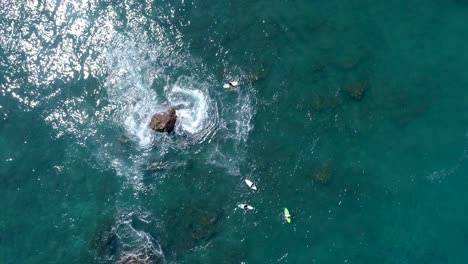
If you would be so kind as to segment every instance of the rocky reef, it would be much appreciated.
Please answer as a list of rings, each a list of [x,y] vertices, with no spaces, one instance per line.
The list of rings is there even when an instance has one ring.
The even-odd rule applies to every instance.
[[[363,81],[356,81],[352,83],[346,86],[345,85],[345,90],[349,97],[356,101],[361,101],[363,98],[365,94],[368,89],[368,85],[367,82]]]
[[[168,111],[155,113],[152,117],[149,126],[152,129],[158,132],[172,132],[175,128],[175,126],[177,118],[176,112],[174,108],[170,108]]]
[[[116,263],[119,264],[149,264],[148,258],[144,258],[136,256],[124,256]]]
[[[332,161],[327,161],[319,163],[318,163],[310,167],[306,168],[306,173],[307,177],[313,181],[315,183],[324,186],[329,185],[335,173],[335,169],[334,165]]]
[[[183,254],[189,252],[194,247],[210,240],[215,235],[220,217],[220,212],[211,208],[203,206],[183,206],[185,207],[170,210],[168,215],[172,216],[165,221],[169,231],[165,240],[166,244],[165,247],[177,254]]]

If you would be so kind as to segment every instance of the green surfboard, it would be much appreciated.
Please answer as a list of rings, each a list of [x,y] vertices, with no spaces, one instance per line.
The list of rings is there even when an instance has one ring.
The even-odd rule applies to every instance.
[[[286,208],[284,208],[284,217],[287,222],[287,223],[291,223],[291,216],[288,209]]]

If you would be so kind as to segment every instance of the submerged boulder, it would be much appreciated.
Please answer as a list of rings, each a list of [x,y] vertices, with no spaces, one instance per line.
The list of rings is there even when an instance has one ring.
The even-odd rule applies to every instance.
[[[346,87],[346,91],[351,98],[356,101],[361,101],[363,98],[368,88],[368,86],[367,82],[359,81],[352,83]]]
[[[314,174],[314,181],[319,183],[323,185],[328,185],[333,175],[334,171],[332,164],[329,161],[328,163],[322,164],[317,168]]]
[[[305,175],[315,183],[324,186],[329,185],[335,173],[335,168],[332,161],[326,161],[321,163],[315,164],[310,167],[306,168]]]
[[[177,119],[176,112],[174,108],[172,108],[165,112],[160,112],[153,115],[150,122],[149,127],[154,130],[158,132],[171,132],[174,130],[176,121]]]
[[[342,103],[343,100],[341,94],[336,94],[338,95],[324,96],[320,95],[316,95],[312,97],[309,104],[314,112],[320,113],[328,110],[332,110],[339,107],[343,102]]]
[[[176,207],[168,211],[167,218],[164,220],[167,232],[164,240],[163,238],[163,248],[166,248],[169,252],[173,252],[178,255],[182,255],[187,253],[196,246],[205,245],[216,235],[221,217],[221,212],[215,209],[204,206],[206,205],[199,206],[197,205],[189,206]]]

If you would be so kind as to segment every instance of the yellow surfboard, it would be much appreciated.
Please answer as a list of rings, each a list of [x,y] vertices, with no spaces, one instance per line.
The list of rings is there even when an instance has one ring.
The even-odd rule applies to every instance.
[[[284,217],[287,222],[287,223],[291,223],[291,216],[288,209],[286,208],[284,208]]]

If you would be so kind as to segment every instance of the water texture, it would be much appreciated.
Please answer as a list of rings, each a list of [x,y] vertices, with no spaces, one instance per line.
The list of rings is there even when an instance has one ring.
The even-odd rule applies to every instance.
[[[468,232],[465,193],[468,151],[468,78],[465,71],[468,67],[468,1],[404,1],[356,0],[192,1],[2,0],[0,13],[0,263],[335,263],[467,263]],[[148,128],[152,114],[176,106],[178,118],[174,133],[156,133]],[[291,225],[281,218],[285,206],[292,213]],[[259,190],[253,193],[244,183],[245,178],[255,182]],[[231,79],[240,82],[236,88],[224,89],[222,85]],[[241,203],[251,204],[256,210],[245,212],[236,206]]]

